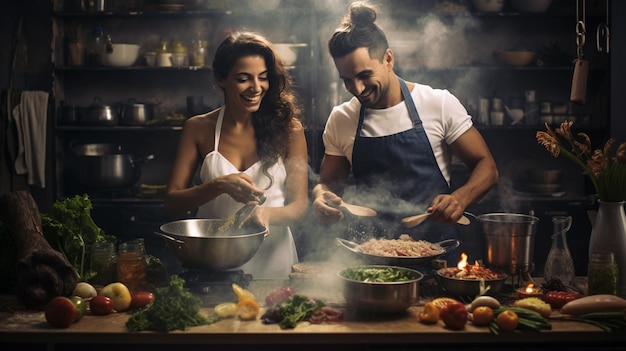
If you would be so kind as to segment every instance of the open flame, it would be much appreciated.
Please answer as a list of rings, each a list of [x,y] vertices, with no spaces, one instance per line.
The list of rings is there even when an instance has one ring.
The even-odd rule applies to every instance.
[[[468,256],[466,253],[462,252],[461,254],[461,258],[458,263],[456,267],[460,270],[471,270],[471,267],[468,262]],[[479,268],[480,266],[479,262],[475,260],[474,267]]]
[[[530,283],[529,283],[525,290],[526,293],[533,293],[535,291],[534,284]]]
[[[468,255],[463,252],[461,254],[461,260],[458,262],[457,267],[459,270],[463,270],[468,264],[468,260],[467,262]]]

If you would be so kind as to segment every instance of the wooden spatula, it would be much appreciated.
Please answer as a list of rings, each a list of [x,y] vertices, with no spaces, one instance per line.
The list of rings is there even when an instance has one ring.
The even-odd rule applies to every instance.
[[[415,227],[420,224],[425,220],[427,219],[430,214],[431,213],[425,213],[417,215],[416,215],[403,218],[402,220],[402,224],[403,224],[405,228],[411,228]],[[456,222],[463,225],[468,225],[470,224],[470,220],[464,215]]]

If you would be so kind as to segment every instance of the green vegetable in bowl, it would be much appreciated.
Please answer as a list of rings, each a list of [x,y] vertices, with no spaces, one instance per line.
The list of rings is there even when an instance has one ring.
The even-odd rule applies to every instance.
[[[370,267],[366,268],[360,267],[354,267],[343,270],[342,275],[345,278],[365,282],[394,282],[407,281],[416,279],[411,272],[391,267],[386,267],[374,268]]]

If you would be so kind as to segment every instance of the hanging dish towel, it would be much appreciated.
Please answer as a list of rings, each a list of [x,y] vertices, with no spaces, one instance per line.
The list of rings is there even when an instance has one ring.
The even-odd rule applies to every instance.
[[[15,162],[15,169],[17,174],[24,174],[28,173],[28,185],[36,185],[45,188],[46,127],[47,123],[48,93],[43,91],[23,91],[21,94],[20,102],[13,110],[13,117],[16,124],[18,139],[18,153]]]

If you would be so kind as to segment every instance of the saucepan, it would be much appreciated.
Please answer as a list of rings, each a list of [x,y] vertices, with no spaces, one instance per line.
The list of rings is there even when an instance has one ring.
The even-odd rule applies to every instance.
[[[251,223],[240,228],[233,228],[227,224],[230,219],[186,219],[167,223],[160,226],[160,232],[154,232],[153,234],[163,237],[170,250],[181,262],[187,268],[194,268],[212,271],[220,271],[238,267],[249,261],[256,253],[262,244],[269,229],[256,223]]]
[[[145,157],[135,157],[125,149],[123,145],[111,143],[100,143],[78,144],[73,143],[71,147],[76,164],[73,168],[76,177],[79,183],[89,187],[102,188],[110,189],[131,187],[141,177],[141,163],[154,159],[154,155],[150,155]]]
[[[138,102],[134,98],[130,98],[123,106],[121,114],[120,123],[124,125],[144,125],[154,119],[155,113],[155,104]]]

